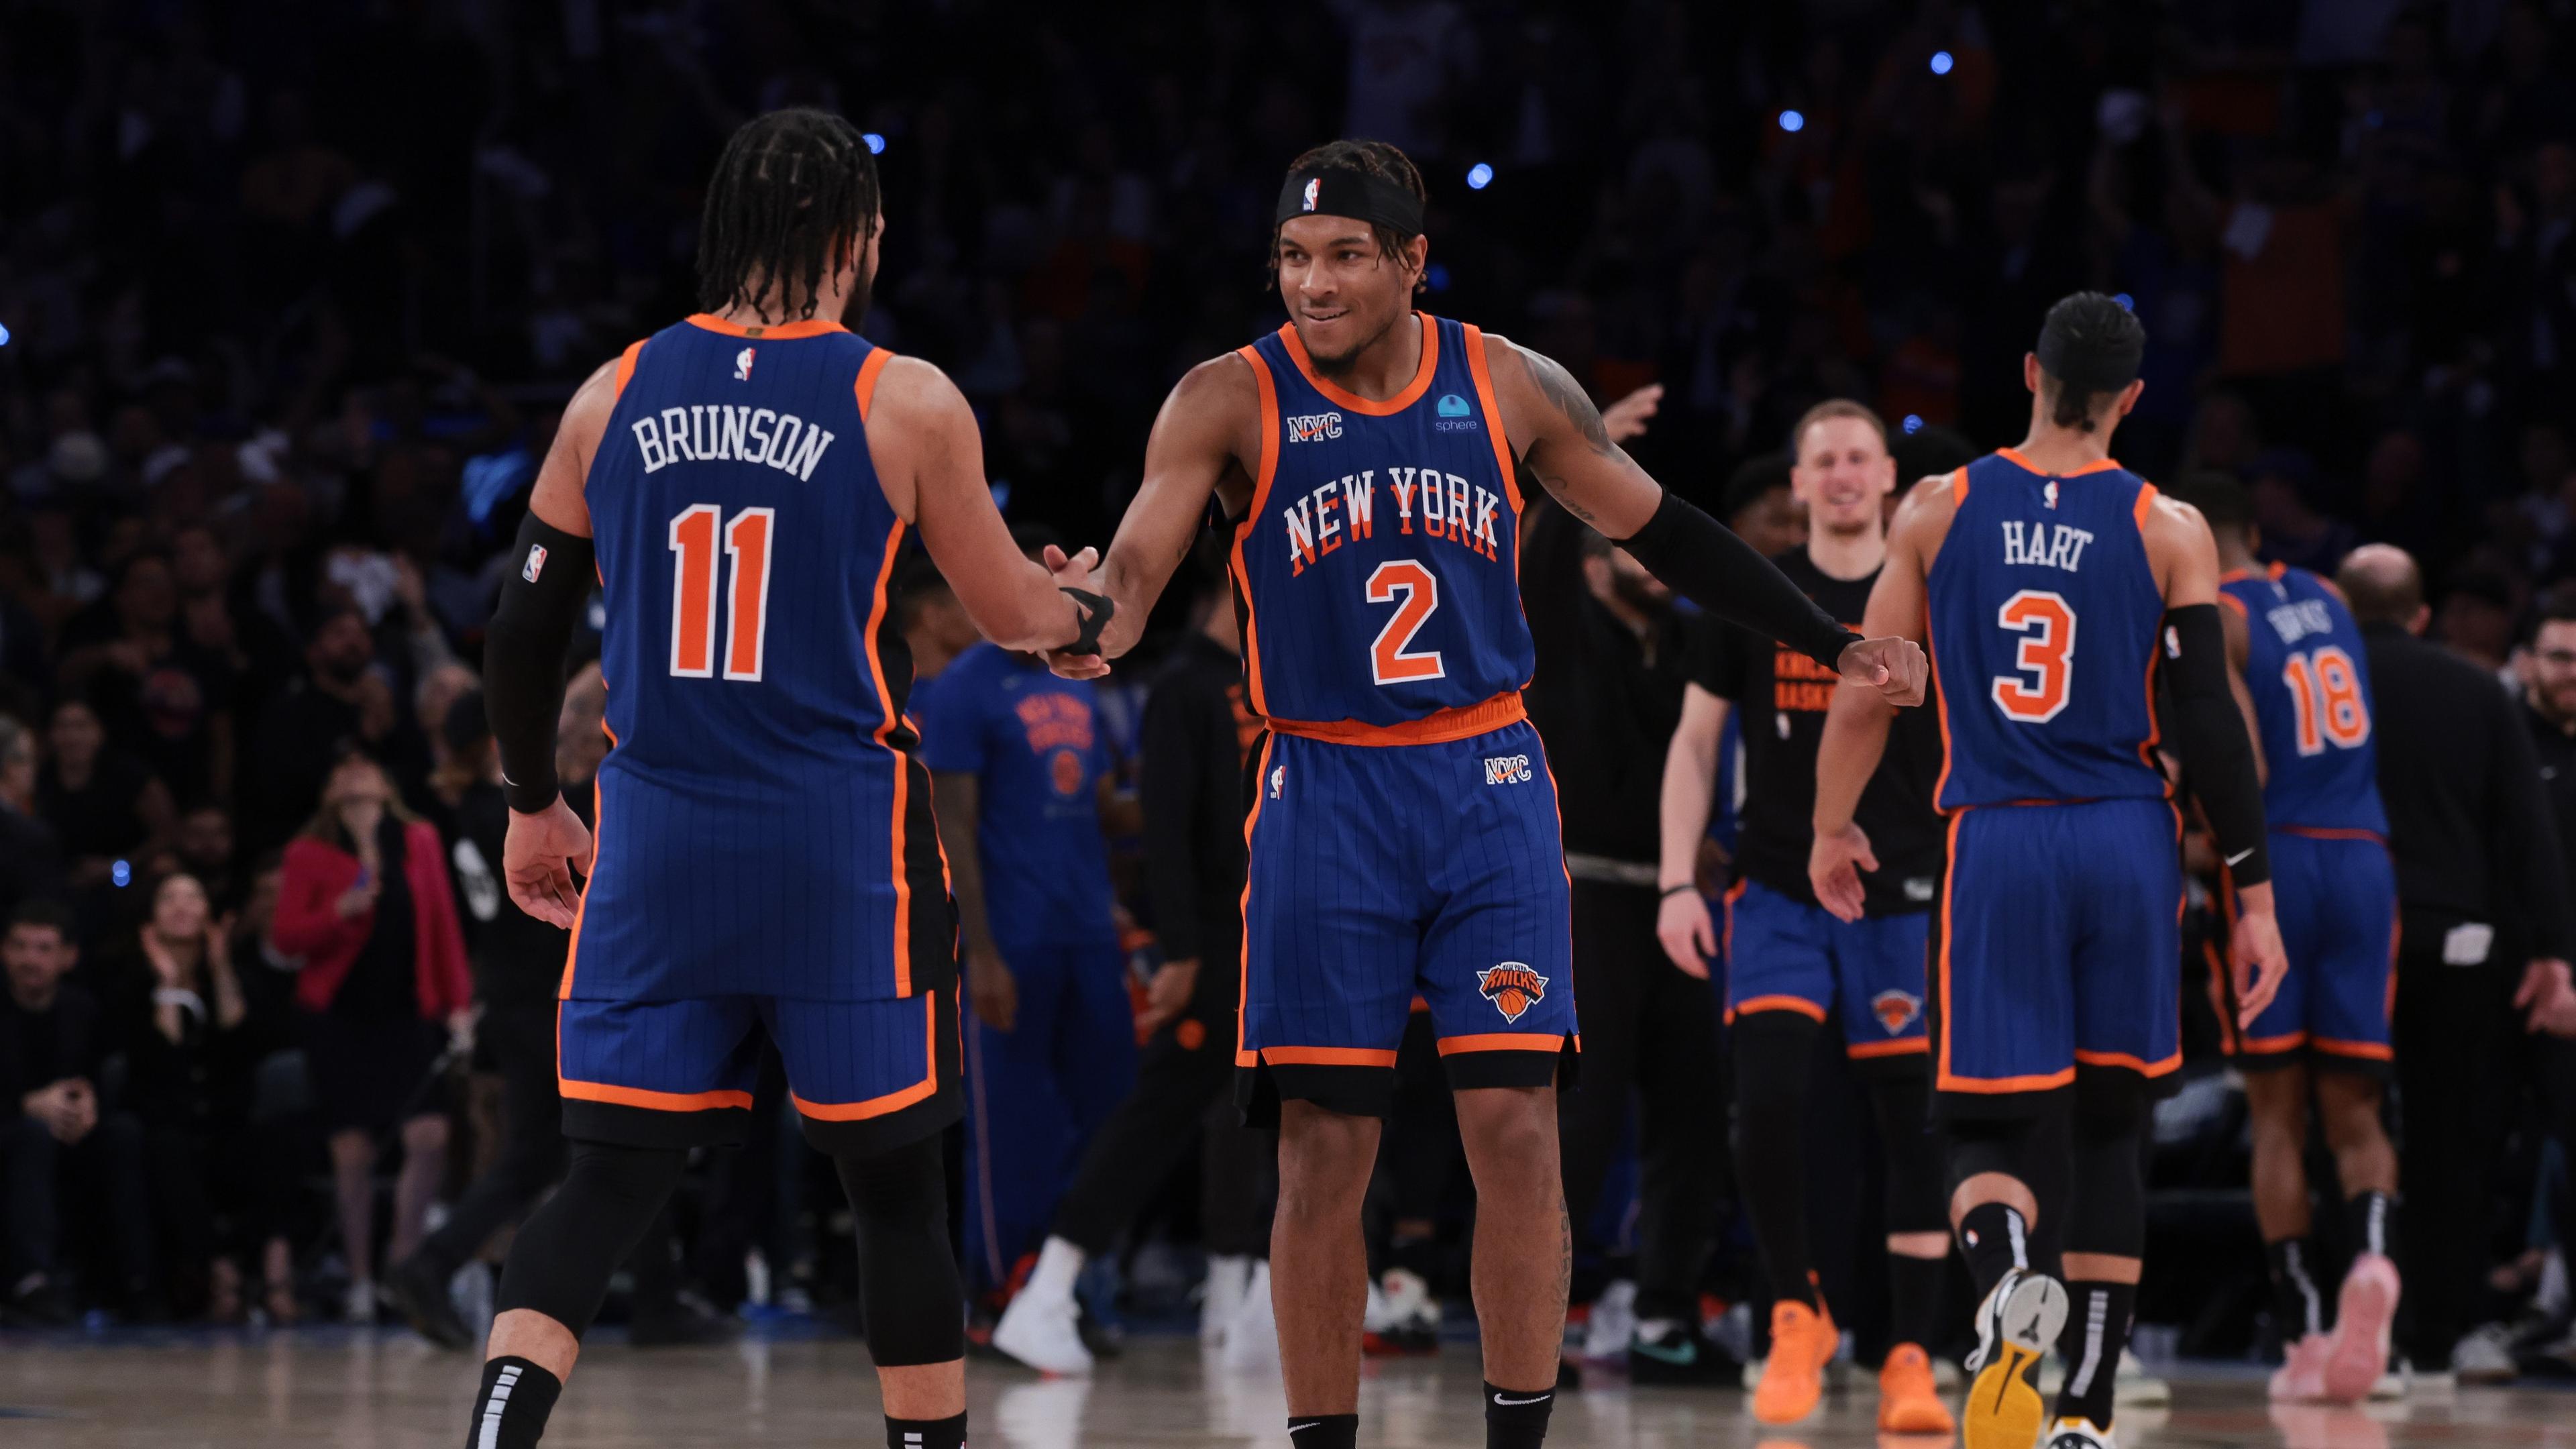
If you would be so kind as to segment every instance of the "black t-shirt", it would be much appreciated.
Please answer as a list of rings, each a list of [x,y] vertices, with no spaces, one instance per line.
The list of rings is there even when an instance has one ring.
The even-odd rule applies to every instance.
[[[1691,681],[1738,707],[1744,751],[1744,801],[1739,824],[1737,874],[1805,904],[1815,900],[1808,878],[1818,745],[1837,676],[1803,654],[1727,624],[1711,631],[1690,662]],[[1872,916],[1929,909],[1943,861],[1942,825],[1930,802],[1941,765],[1941,744],[1933,705],[1899,711],[1885,755],[1855,811],[1882,869],[1862,875]],[[1878,573],[1854,580],[1834,579],[1818,569],[1803,546],[1774,558],[1785,574],[1837,620],[1857,629]]]
[[[419,1015],[415,908],[407,878],[403,824],[388,813],[378,826],[380,888],[369,935],[332,1001],[332,1011],[342,1016],[381,1019],[415,1018]]]
[[[526,1005],[552,1002],[558,992],[569,946],[569,932],[525,914],[510,898],[500,872],[508,821],[506,798],[500,786],[480,781],[469,787],[457,805],[449,859],[474,964],[479,998],[489,1005]],[[565,797],[586,820],[592,800],[586,790],[568,789]]]

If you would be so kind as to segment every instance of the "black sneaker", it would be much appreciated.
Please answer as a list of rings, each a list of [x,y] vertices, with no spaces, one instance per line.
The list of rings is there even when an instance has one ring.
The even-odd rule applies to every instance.
[[[473,1333],[454,1306],[449,1290],[450,1273],[422,1252],[416,1252],[392,1267],[385,1285],[394,1305],[414,1331],[435,1345],[447,1350],[463,1350],[471,1346]]]
[[[1631,1340],[1626,1356],[1631,1383],[1643,1385],[1733,1385],[1740,1381],[1743,1368],[1689,1324],[1666,1323],[1650,1333],[1641,1328]]]

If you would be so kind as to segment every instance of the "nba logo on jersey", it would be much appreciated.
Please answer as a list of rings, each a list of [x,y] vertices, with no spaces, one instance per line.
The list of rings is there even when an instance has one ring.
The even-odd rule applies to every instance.
[[[545,547],[541,544],[532,544],[522,570],[522,576],[525,581],[533,584],[538,581],[548,555]]]
[[[1320,183],[1320,178],[1310,178],[1304,188],[1302,198],[1302,211],[1311,213],[1315,211],[1318,204]]]
[[[735,357],[734,378],[738,381],[749,381],[754,361],[754,348],[746,346]]]
[[[2043,492],[2044,503],[2047,508],[2053,510],[2057,508],[2059,496],[2059,485],[2056,479],[2051,479],[2046,482]]]
[[[1509,1021],[1516,1021],[1534,1004],[1544,999],[1548,978],[1538,975],[1526,963],[1505,961],[1479,974],[1479,991]]]

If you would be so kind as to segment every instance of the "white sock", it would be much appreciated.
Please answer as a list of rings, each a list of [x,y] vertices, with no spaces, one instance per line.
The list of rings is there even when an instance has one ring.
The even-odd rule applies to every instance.
[[[1069,1300],[1073,1297],[1077,1278],[1085,1262],[1083,1249],[1060,1237],[1051,1236],[1045,1241],[1038,1261],[1024,1289],[1048,1300]]]

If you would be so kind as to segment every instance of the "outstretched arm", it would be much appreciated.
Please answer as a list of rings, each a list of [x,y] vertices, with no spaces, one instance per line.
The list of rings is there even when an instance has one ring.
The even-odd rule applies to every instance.
[[[1870,845],[1854,818],[1859,800],[1884,755],[1894,708],[1878,691],[1839,686],[1832,697],[1819,743],[1810,866],[1811,883],[1822,905],[1844,921],[1861,919],[1865,894],[1857,872],[1879,868]],[[1868,634],[1917,641],[1926,633],[1926,581],[1931,560],[1946,537],[1956,504],[1949,480],[1937,480],[1918,486],[1903,499],[1890,530],[1887,558],[1873,589],[1863,618]]]
[[[1879,689],[1899,705],[1920,703],[1925,673],[1921,649],[1908,640],[1858,638],[1832,619],[1768,560],[1702,511],[1665,491],[1611,439],[1598,409],[1561,364],[1499,338],[1488,338],[1488,362],[1503,423],[1524,465],[1574,516],[1614,540],[1661,580],[1719,617],[1794,647],[1854,682]]]

